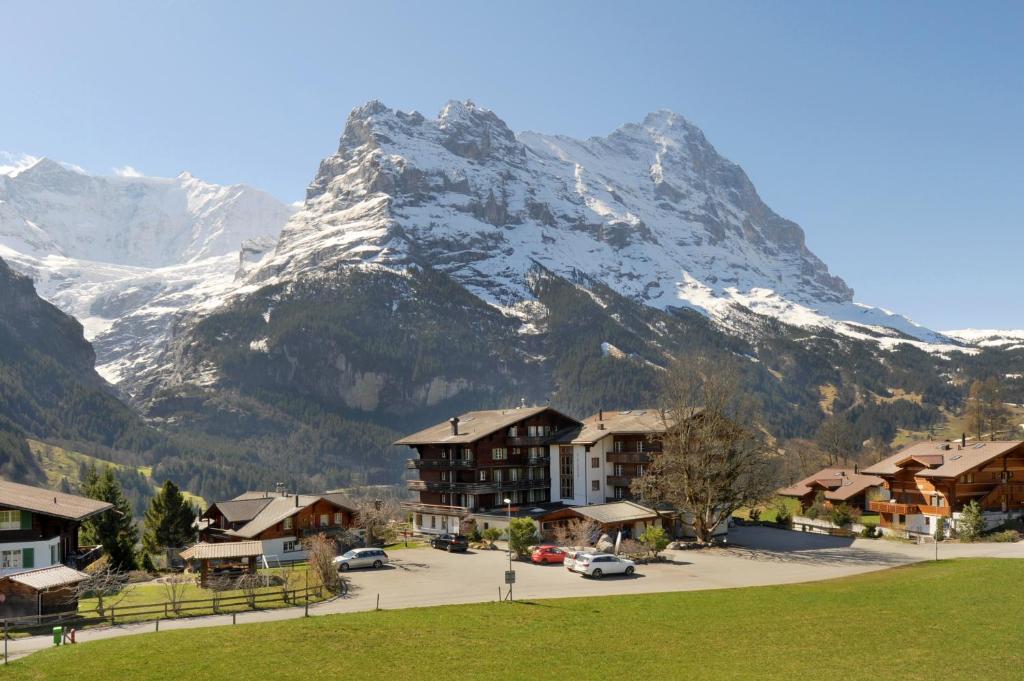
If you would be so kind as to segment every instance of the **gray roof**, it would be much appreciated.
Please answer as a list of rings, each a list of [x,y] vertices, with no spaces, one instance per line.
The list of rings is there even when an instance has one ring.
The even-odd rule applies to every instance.
[[[296,514],[305,508],[323,499],[338,508],[351,511],[355,509],[343,494],[335,493],[329,493],[322,495],[298,495],[276,496],[269,498],[256,515],[244,525],[236,530],[226,530],[223,534],[250,539],[255,538],[261,533],[287,518]]]
[[[873,486],[881,486],[884,481],[879,477],[861,472],[857,473],[853,469],[845,468],[827,468],[819,471],[790,486],[777,490],[777,494],[783,496],[802,497],[816,490],[822,490],[826,499],[836,501],[844,501],[856,495]]]
[[[227,521],[232,523],[243,522],[250,522],[265,507],[271,502],[271,498],[248,498],[246,499],[236,499],[220,502],[214,504]]]
[[[112,504],[77,495],[67,494],[46,489],[12,482],[0,479],[0,507],[6,507],[74,520],[81,520],[112,508]]]
[[[12,581],[25,585],[38,591],[79,583],[89,578],[89,575],[63,565],[56,565],[47,567],[13,574],[6,577]]]
[[[631,501],[624,500],[610,503],[582,506],[568,507],[566,508],[582,516],[590,518],[603,525],[620,523],[641,520],[657,517],[657,512],[650,508]]]
[[[465,444],[470,443],[515,424],[525,419],[549,410],[573,421],[577,421],[546,406],[540,407],[525,407],[496,410],[471,411],[459,415],[458,434],[452,434],[451,425],[448,420],[402,438],[393,444],[397,445],[448,444]]]
[[[952,478],[983,465],[1003,454],[1019,448],[1024,450],[1024,441],[997,441],[970,443],[964,448],[958,443],[926,441],[914,444],[864,469],[861,473],[880,475],[893,475],[909,464],[916,463],[924,467],[914,474],[919,477],[932,478]]]
[[[217,543],[198,543],[179,554],[183,560],[219,559],[238,558],[263,555],[262,541],[232,541]]]

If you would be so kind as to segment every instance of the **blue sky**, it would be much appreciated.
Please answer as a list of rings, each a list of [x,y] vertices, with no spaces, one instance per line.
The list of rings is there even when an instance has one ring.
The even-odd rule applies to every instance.
[[[48,156],[103,173],[128,164],[149,175],[174,175],[184,169],[212,182],[249,182],[289,201],[301,198],[321,158],[334,151],[348,111],[369,98],[434,115],[448,99],[470,99],[497,112],[512,128],[583,136],[602,135],[659,107],[676,110],[703,128],[718,150],[745,168],[769,206],[804,226],[809,246],[857,291],[858,300],[898,311],[932,327],[1024,327],[1020,271],[1024,232],[1024,3],[858,2],[593,2],[243,3],[170,1],[146,3],[5,3],[0,30],[4,67],[0,85],[0,150]]]

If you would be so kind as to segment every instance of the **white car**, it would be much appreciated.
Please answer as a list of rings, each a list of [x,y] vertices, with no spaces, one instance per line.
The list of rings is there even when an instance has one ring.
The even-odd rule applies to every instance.
[[[565,551],[565,557],[563,561],[563,566],[570,571],[574,570],[574,566],[577,559],[585,555],[589,555],[586,551],[572,550]]]
[[[367,567],[378,568],[389,562],[389,557],[382,549],[376,548],[356,548],[334,558],[334,563],[339,571],[346,571],[350,569]]]
[[[623,574],[629,577],[635,573],[635,565],[633,561],[610,554],[582,554],[577,556],[571,570],[580,574],[598,579],[610,574]]]

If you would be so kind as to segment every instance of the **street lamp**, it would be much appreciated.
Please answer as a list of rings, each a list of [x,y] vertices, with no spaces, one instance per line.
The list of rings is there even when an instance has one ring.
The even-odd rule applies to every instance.
[[[511,532],[511,498],[506,498],[503,500],[507,507],[507,524],[508,546],[509,574],[511,574],[512,570]],[[509,582],[509,600],[511,600],[512,584]],[[506,582],[508,578],[506,577]]]

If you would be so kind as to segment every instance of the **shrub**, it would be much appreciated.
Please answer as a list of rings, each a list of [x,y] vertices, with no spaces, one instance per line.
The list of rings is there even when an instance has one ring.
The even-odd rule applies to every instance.
[[[484,530],[482,534],[483,539],[490,544],[492,544],[501,537],[502,533],[500,529],[493,527]]]
[[[979,539],[984,529],[984,519],[981,508],[976,500],[973,500],[963,508],[958,525],[958,535],[961,540],[969,542]]]
[[[1016,542],[1020,540],[1022,536],[1020,532],[1012,529],[1004,530],[1003,531],[995,532],[987,536],[987,540],[994,542]]]
[[[536,525],[532,519],[528,518],[517,518],[512,520],[509,526],[509,541],[511,551],[521,557],[530,554],[530,545],[535,542],[537,531]]]
[[[864,538],[877,538],[881,533],[875,525],[869,525],[864,526],[860,532],[860,536]]]
[[[478,526],[474,525],[472,530],[469,536],[470,540],[477,543],[481,542],[483,538],[482,534]]]
[[[838,527],[844,527],[852,523],[858,515],[851,507],[844,503],[832,507],[828,516],[831,523]]]
[[[776,502],[775,508],[776,514],[776,518],[775,523],[786,526],[791,525],[793,516],[790,506],[783,500],[781,499]]]
[[[660,552],[664,550],[669,544],[669,537],[665,530],[661,527],[653,526],[648,526],[638,538],[640,544],[646,548],[652,558],[656,558]]]
[[[818,519],[820,512],[820,508],[816,505],[811,505],[803,514],[804,516],[812,520]]]
[[[936,519],[935,526],[935,531],[934,535],[935,541],[942,541],[945,537],[946,527],[946,523],[945,518],[940,516]]]

